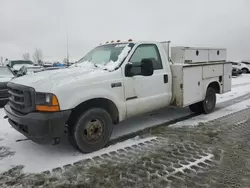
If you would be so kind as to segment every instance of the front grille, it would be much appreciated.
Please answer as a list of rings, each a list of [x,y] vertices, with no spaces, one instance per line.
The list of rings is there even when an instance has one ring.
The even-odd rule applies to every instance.
[[[29,87],[15,84],[9,83],[8,85],[10,97],[9,98],[9,103],[11,108],[16,111],[26,114],[33,111],[34,109],[34,99],[33,95],[34,93],[34,89]]]
[[[1,90],[0,88],[0,99],[3,98],[8,98],[9,96],[8,89],[5,89]]]
[[[3,90],[7,89],[7,82],[0,82],[0,91]]]

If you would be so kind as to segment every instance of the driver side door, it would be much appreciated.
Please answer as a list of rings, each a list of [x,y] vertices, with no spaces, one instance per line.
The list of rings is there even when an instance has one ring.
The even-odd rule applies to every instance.
[[[152,44],[144,44],[138,45],[134,52],[130,58],[128,62],[137,67],[132,67],[131,72],[135,75],[132,77],[124,77],[125,100],[127,111],[127,118],[130,117],[162,108],[168,105],[171,99],[169,95],[168,79],[167,78],[168,75],[166,71],[163,67],[162,60],[157,44]],[[141,64],[141,59],[149,58],[153,60],[154,73],[150,76],[145,76],[139,75],[141,70],[142,69],[137,65]]]

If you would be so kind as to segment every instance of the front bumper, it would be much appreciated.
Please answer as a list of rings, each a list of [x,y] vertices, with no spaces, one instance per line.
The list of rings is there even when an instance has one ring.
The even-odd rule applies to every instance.
[[[29,139],[37,143],[42,144],[55,143],[55,139],[57,144],[60,140],[60,139],[64,134],[66,126],[66,123],[68,119],[71,112],[71,110],[64,111],[52,113],[47,113],[35,112],[24,115],[18,114],[15,110],[14,112],[8,103],[4,108],[7,115],[8,116],[8,120],[12,127],[16,129],[16,130],[24,135]]]

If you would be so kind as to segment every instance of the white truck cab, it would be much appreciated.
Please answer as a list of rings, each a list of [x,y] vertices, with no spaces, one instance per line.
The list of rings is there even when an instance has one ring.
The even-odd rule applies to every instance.
[[[169,43],[165,42],[142,41],[138,42],[129,41],[127,42],[113,42],[98,46],[92,50],[75,64],[68,68],[59,70],[47,71],[21,77],[14,80],[8,84],[10,96],[10,101],[5,107],[5,111],[12,126],[27,137],[38,143],[49,143],[58,144],[67,129],[69,140],[71,144],[83,152],[92,152],[105,146],[110,138],[114,125],[128,118],[172,105],[180,107],[189,106],[193,112],[202,113],[209,113],[214,110],[216,102],[216,93],[222,94],[231,90],[231,73],[232,67],[231,63],[226,63],[226,49],[220,49],[177,47],[171,47],[171,61]]]

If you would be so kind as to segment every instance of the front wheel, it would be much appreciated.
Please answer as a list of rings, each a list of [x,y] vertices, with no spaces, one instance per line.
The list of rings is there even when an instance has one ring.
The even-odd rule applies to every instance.
[[[81,152],[85,153],[89,153],[103,148],[108,142],[111,136],[113,129],[112,119],[111,118],[109,114],[106,110],[99,108],[93,108],[89,110],[88,110],[81,115],[76,122],[71,131],[69,134],[71,140],[71,144],[75,147],[76,146]]]
[[[243,67],[242,72],[244,74],[248,73],[248,71],[245,67],[244,69]]]

